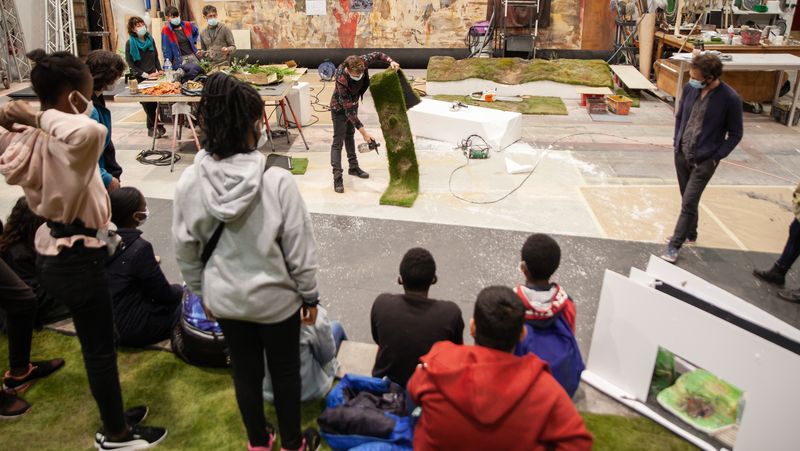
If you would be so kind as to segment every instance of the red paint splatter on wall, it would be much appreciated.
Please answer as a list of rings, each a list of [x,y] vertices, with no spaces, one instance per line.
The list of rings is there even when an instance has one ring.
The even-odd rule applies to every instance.
[[[355,37],[360,16],[360,13],[351,13],[350,11],[349,0],[339,0],[340,9],[334,8],[333,10],[333,14],[338,24],[338,33],[340,44],[342,48],[355,48]]]

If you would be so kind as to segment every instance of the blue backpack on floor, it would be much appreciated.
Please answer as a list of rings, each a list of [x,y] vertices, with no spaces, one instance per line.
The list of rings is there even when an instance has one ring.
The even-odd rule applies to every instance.
[[[227,345],[221,329],[218,323],[207,318],[200,298],[184,286],[184,296],[182,301],[181,318],[173,330],[171,337],[171,346],[174,353],[189,364],[206,367],[230,367],[230,359]]]
[[[383,414],[394,420],[395,425],[389,438],[380,438],[361,435],[343,435],[326,432],[321,428],[319,432],[333,450],[340,451],[347,450],[356,451],[411,451],[413,447],[413,441],[414,421],[411,416],[400,416],[387,412]],[[339,384],[334,387],[326,399],[326,410],[335,408],[345,405],[349,398],[358,393],[364,391],[380,396],[386,394],[395,392],[400,387],[386,379],[346,374],[342,379]]]
[[[527,334],[524,340],[517,344],[514,354],[518,356],[523,356],[530,352],[549,364],[550,370],[553,376],[566,391],[571,398],[577,390],[580,382],[581,373],[585,368],[576,339],[563,315],[559,315],[550,327],[542,328],[536,328],[529,323],[525,324]]]

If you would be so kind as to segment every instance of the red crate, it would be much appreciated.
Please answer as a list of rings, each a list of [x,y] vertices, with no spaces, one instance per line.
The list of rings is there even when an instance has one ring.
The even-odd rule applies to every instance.
[[[613,95],[611,96],[607,96],[607,101],[609,110],[613,113],[619,115],[628,115],[632,106],[633,101],[625,96],[619,95]]]

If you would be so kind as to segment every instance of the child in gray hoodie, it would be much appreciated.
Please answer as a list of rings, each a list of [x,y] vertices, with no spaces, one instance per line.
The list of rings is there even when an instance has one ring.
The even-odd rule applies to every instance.
[[[266,169],[266,158],[257,150],[266,138],[263,121],[263,102],[254,88],[224,74],[213,74],[206,82],[198,109],[200,126],[205,133],[205,149],[198,152],[194,162],[182,175],[176,187],[173,226],[177,260],[188,288],[202,297],[206,311],[219,322],[229,347],[236,396],[249,439],[248,450],[271,450],[275,435],[274,428],[265,420],[262,393],[266,354],[276,393],[275,403],[283,449],[315,449],[319,441],[319,434],[312,428],[301,434],[299,337],[301,321],[314,325],[318,301],[317,280],[317,249],[308,212],[291,174],[280,168]],[[202,257],[205,248],[220,224],[225,225],[205,266]]]

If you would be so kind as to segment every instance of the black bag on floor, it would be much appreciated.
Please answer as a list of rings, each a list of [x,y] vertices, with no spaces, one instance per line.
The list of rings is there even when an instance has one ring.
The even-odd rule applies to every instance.
[[[213,367],[230,367],[230,358],[227,345],[222,332],[217,322],[208,320],[203,309],[200,298],[185,287],[180,321],[172,331],[171,340],[171,346],[174,353],[188,363],[196,366]]]

